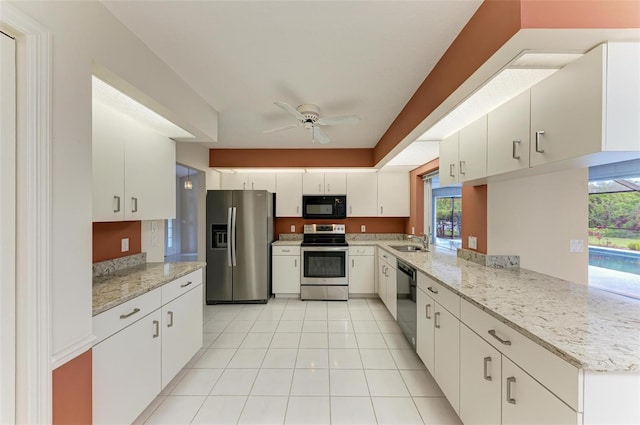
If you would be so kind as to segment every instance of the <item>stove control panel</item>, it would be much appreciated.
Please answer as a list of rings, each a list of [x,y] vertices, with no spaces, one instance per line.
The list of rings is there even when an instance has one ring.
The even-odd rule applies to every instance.
[[[303,230],[304,234],[345,234],[345,224],[311,224],[309,225],[305,225]]]

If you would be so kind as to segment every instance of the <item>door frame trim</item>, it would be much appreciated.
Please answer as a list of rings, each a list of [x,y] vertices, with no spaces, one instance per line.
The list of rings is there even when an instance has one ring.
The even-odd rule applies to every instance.
[[[17,249],[16,276],[21,283],[16,295],[17,315],[17,360],[23,359],[24,363],[16,365],[16,421],[22,423],[52,423],[52,340],[51,291],[51,230],[52,226],[51,177],[51,110],[52,40],[50,32],[38,22],[6,2],[0,2],[0,24],[13,30],[24,43],[25,65],[22,69],[25,89],[25,106],[21,109],[25,115],[22,128],[24,136],[18,136],[18,142],[24,144],[20,148],[24,154],[17,157],[19,189],[22,193],[18,195],[17,214],[23,221],[17,227]]]

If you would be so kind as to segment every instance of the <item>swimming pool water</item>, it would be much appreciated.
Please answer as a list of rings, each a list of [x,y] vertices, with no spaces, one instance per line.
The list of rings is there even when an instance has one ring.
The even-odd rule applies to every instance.
[[[640,275],[640,252],[605,248],[589,247],[589,265]]]

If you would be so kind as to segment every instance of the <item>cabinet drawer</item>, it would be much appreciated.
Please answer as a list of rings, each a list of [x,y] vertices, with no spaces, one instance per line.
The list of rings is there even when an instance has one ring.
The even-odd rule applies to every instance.
[[[272,255],[295,256],[299,256],[300,254],[300,247],[299,245],[293,246],[294,245],[290,246],[272,246]]]
[[[92,322],[93,332],[96,337],[95,345],[114,334],[144,317],[161,306],[161,290],[159,288],[146,293],[95,316]]]
[[[458,318],[460,317],[460,296],[431,279],[422,273],[418,273],[417,286],[430,296],[442,306]]]
[[[395,268],[396,266],[397,268],[397,261],[396,257],[391,254],[386,252],[386,251],[380,249],[379,251],[378,249],[378,259],[387,263]]]
[[[203,283],[203,269],[199,269],[166,284],[161,287],[162,295],[162,305],[163,305],[180,296],[192,289]]]
[[[349,249],[349,255],[352,256],[373,256],[375,253],[375,247],[373,246],[350,246]]]
[[[484,312],[467,301],[461,300],[461,320],[483,338],[565,402],[576,411],[582,411],[582,404],[580,398],[579,390],[582,381],[580,371],[575,367],[500,321],[496,318]],[[510,341],[510,345],[506,345],[506,341]]]

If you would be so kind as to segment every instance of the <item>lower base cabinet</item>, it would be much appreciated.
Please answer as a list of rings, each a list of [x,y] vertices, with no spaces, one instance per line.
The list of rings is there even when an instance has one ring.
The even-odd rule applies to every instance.
[[[160,330],[161,312],[157,310],[93,347],[92,353],[93,371],[93,424],[128,424],[133,422],[140,413],[157,395],[161,390],[161,347]]]
[[[276,246],[272,248],[272,293],[276,295],[281,294],[300,294],[301,274],[301,251],[299,246]]]
[[[436,301],[434,312],[434,354],[435,370],[432,374],[451,405],[458,414],[459,412],[459,388],[460,364],[459,360],[460,356],[460,321],[452,314],[441,306]]]

